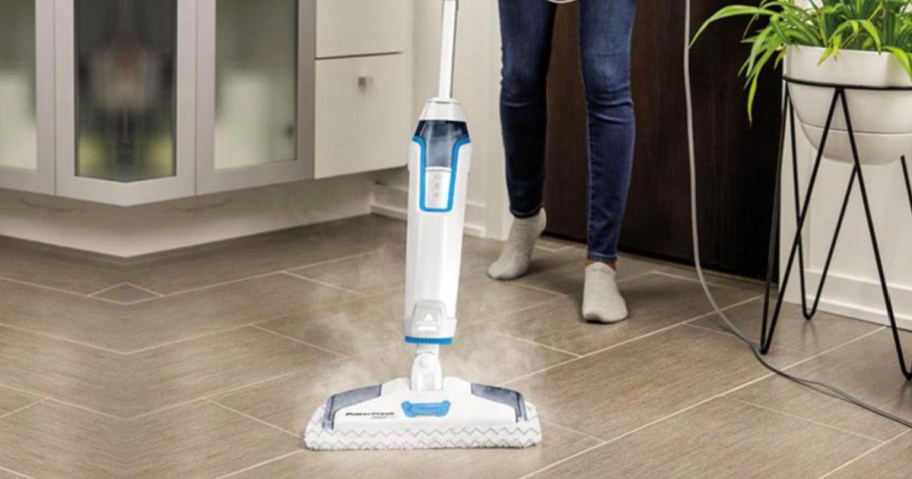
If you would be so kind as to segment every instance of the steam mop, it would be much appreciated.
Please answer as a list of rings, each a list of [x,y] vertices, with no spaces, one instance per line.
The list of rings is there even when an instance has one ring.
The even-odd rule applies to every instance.
[[[535,407],[516,391],[443,376],[439,356],[441,347],[453,343],[457,323],[456,311],[466,197],[472,148],[465,117],[459,104],[452,96],[458,0],[443,0],[443,33],[438,97],[427,102],[410,146],[409,171],[410,176],[404,329],[406,342],[417,346],[410,377],[333,395],[314,413],[304,432],[305,446],[315,450],[485,448],[520,448],[541,443],[542,433]]]

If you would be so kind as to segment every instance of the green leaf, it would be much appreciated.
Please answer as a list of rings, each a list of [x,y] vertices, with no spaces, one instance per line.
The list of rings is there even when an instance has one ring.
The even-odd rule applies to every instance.
[[[885,49],[893,54],[893,55],[900,63],[912,81],[912,57],[905,51],[895,47],[887,46]]]
[[[723,8],[718,11],[712,16],[704,22],[691,41],[691,47],[709,26],[717,21],[728,18],[748,15],[753,16],[757,15],[768,16],[776,15],[776,12],[757,7],[742,5],[732,5]]]

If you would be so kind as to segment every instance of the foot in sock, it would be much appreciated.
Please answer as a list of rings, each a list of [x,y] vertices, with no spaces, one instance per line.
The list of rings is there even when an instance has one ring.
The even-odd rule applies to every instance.
[[[491,264],[488,270],[488,274],[491,278],[499,280],[510,280],[518,278],[527,272],[535,244],[545,229],[547,221],[545,212],[543,208],[535,217],[521,219],[514,219],[507,241],[498,260]]]
[[[585,321],[607,324],[617,323],[627,318],[628,314],[626,303],[619,290],[616,281],[616,271],[610,266],[601,262],[595,262],[586,267],[585,274],[585,285],[582,311]]]

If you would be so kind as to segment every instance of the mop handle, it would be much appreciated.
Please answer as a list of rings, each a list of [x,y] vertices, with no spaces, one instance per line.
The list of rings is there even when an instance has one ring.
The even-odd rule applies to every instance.
[[[442,33],[438,98],[445,99],[451,99],[453,95],[454,67],[455,59],[457,17],[459,0],[443,0]]]

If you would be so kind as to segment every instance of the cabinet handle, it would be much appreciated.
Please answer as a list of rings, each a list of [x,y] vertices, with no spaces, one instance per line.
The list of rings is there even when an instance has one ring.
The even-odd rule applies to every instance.
[[[373,82],[373,78],[369,76],[360,76],[358,79],[358,85],[359,89],[364,90],[366,90]]]

